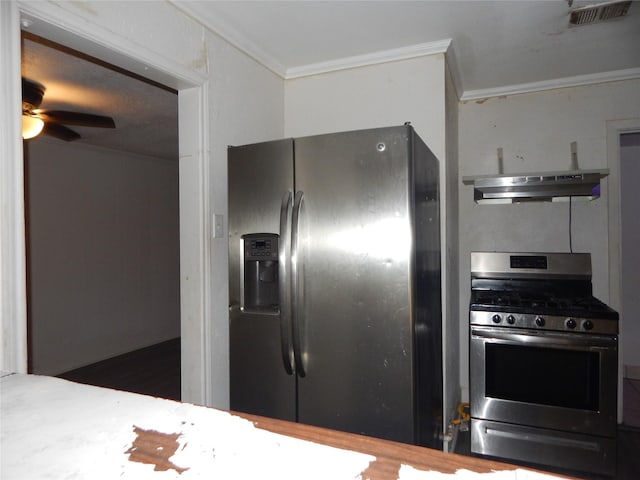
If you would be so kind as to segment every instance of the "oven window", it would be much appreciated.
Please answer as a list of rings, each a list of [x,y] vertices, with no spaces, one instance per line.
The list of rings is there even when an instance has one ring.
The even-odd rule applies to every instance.
[[[547,405],[599,411],[599,356],[597,352],[579,351],[560,349],[485,343],[486,351],[486,396],[501,399]]]

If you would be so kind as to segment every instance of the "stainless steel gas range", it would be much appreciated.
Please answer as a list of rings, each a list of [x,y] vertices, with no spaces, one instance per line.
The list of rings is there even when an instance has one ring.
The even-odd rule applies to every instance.
[[[615,475],[616,441],[618,313],[592,295],[590,254],[473,252],[471,256],[470,347],[470,388],[472,452],[507,459],[577,471],[608,475]]]

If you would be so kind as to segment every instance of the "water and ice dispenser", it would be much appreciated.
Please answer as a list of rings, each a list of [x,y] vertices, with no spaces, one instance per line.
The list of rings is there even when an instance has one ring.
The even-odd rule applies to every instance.
[[[275,234],[258,233],[242,235],[243,245],[243,251],[242,306],[244,311],[275,312],[279,311],[279,296],[278,283],[279,279],[278,248],[279,235]]]

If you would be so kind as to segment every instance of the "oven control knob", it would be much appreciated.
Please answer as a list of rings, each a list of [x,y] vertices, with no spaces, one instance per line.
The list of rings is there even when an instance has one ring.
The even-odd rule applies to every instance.
[[[535,322],[538,327],[543,327],[545,324],[545,319],[542,317],[538,316],[537,318],[536,316]]]
[[[515,319],[514,315],[509,315],[507,318],[507,322],[511,325],[513,325],[515,323]]]
[[[576,326],[577,325],[575,320],[572,318],[568,318],[565,323],[566,327],[570,329],[574,329]]]
[[[492,321],[495,323],[500,323],[502,319],[500,315],[496,314],[495,313],[492,317]]]
[[[590,320],[585,320],[583,324],[583,328],[586,330],[592,330],[594,326],[592,321]]]

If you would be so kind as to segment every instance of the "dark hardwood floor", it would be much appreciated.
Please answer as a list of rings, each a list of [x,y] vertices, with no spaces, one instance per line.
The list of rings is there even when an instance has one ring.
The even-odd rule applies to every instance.
[[[636,379],[624,378],[623,385],[623,424],[618,426],[618,478],[623,480],[640,479],[640,380]]]
[[[635,480],[640,479],[640,428],[632,427],[628,427],[621,425],[618,429],[617,443],[618,449],[618,467],[617,478],[621,480]]]
[[[58,377],[77,382],[176,400],[181,400],[180,387],[181,383],[180,368],[180,337],[162,343],[128,353],[58,375]]]

